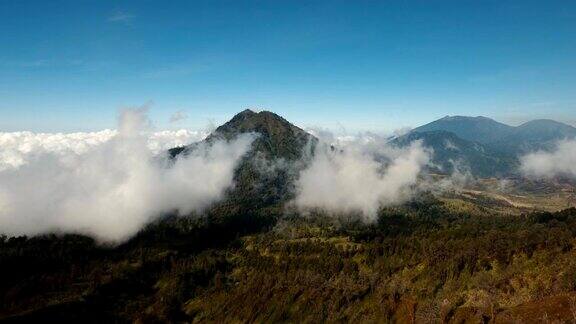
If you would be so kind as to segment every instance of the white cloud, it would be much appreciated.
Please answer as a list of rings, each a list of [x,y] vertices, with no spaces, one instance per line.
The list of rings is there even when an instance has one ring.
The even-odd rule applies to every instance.
[[[327,129],[319,127],[307,127],[305,130],[309,133],[317,138],[322,142],[324,142],[330,145],[341,147],[347,146],[352,144],[365,146],[368,145],[375,145],[381,148],[386,147],[386,145],[381,145],[389,141],[390,137],[372,132],[363,132],[351,134],[344,132],[335,133]],[[402,129],[394,132],[396,134],[405,131]]]
[[[564,140],[558,142],[555,149],[551,152],[541,151],[530,153],[522,157],[521,158],[521,171],[526,175],[530,176],[551,178],[560,175],[565,176],[576,177],[576,140]]]
[[[159,149],[167,142],[173,141],[172,133],[156,133],[149,137],[145,128],[149,123],[144,109],[131,109],[120,114],[118,131],[104,131],[95,133],[55,134],[10,133],[10,135],[3,134],[1,147],[10,146],[19,154],[3,156],[3,164],[12,166],[0,171],[0,228],[3,233],[14,235],[31,235],[53,231],[74,232],[90,235],[104,242],[120,242],[132,236],[146,224],[164,213],[175,211],[184,214],[202,210],[222,197],[225,189],[233,185],[233,171],[240,157],[249,149],[254,136],[248,133],[231,142],[218,142],[211,146],[201,146],[188,156],[179,158],[173,163],[156,157],[150,146]],[[181,138],[187,138],[188,134],[181,132]]]
[[[117,135],[117,130],[105,130],[97,132],[59,133],[6,132],[0,132],[0,171],[10,168],[16,168],[25,164],[35,156],[46,154],[53,154],[63,156],[71,154],[83,154],[96,147],[110,140]],[[154,153],[158,153],[167,149],[192,143],[201,140],[206,137],[208,133],[204,131],[193,131],[182,129],[181,130],[153,132],[147,135],[147,146]]]
[[[365,136],[354,140],[346,140],[345,145],[333,150],[325,145],[319,145],[310,166],[302,172],[297,183],[297,195],[294,202],[296,206],[304,209],[313,208],[319,208],[334,213],[361,212],[367,219],[374,219],[380,206],[400,203],[409,198],[412,193],[411,186],[415,185],[421,170],[429,162],[430,153],[422,147],[419,141],[404,149],[397,149],[385,144],[385,141],[373,136]]]

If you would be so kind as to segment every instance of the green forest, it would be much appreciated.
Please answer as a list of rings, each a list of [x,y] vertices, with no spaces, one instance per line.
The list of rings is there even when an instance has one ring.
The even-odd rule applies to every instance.
[[[493,212],[483,207],[461,208],[426,195],[401,206],[381,209],[376,223],[367,223],[352,215],[328,215],[319,211],[304,215],[283,206],[250,209],[221,204],[203,217],[167,217],[150,225],[129,241],[119,246],[100,245],[90,238],[78,235],[50,235],[31,237],[0,237],[0,320],[9,323],[36,321],[73,322],[130,322],[145,323],[168,322],[282,322],[301,323],[334,322],[471,323],[569,321],[576,319],[576,208],[553,213],[544,212],[513,215]]]

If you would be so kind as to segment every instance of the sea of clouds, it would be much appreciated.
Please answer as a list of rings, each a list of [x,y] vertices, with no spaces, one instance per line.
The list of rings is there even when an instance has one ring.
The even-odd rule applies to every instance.
[[[0,133],[0,233],[11,235],[33,235],[51,232],[87,234],[101,242],[118,243],[127,240],[149,223],[168,213],[182,214],[200,213],[222,198],[226,190],[234,186],[234,171],[243,155],[249,151],[256,134],[244,134],[232,141],[218,141],[209,145],[201,144],[189,154],[171,161],[165,153],[167,149],[200,141],[207,136],[207,132],[183,130],[169,131],[154,131],[145,108],[123,110],[119,115],[117,129],[96,132],[57,134],[24,132]],[[420,191],[451,190],[469,181],[470,176],[459,169],[450,177],[435,181],[422,173],[430,165],[434,152],[417,141],[404,148],[390,146],[388,137],[370,133],[347,135],[336,135],[323,129],[306,129],[320,140],[296,180],[294,198],[291,204],[302,211],[321,209],[333,214],[357,213],[369,222],[375,220],[380,207],[404,203]],[[555,150],[534,152],[521,157],[521,170],[525,175],[537,177],[576,176],[576,141],[559,141]],[[275,172],[268,167],[261,172]]]
[[[245,134],[230,142],[221,141],[209,146],[201,145],[190,154],[171,161],[166,154],[157,154],[163,150],[201,139],[205,135],[186,131],[151,133],[146,109],[128,109],[120,113],[117,130],[92,133],[60,134],[4,133],[0,143],[3,167],[0,171],[0,232],[11,235],[31,235],[49,232],[69,232],[87,234],[102,242],[119,243],[136,234],[143,226],[166,213],[173,212],[181,214],[200,212],[221,198],[227,188],[233,186],[233,172],[238,160],[249,150],[255,134]]]
[[[38,156],[49,154],[64,156],[72,154],[78,155],[83,154],[96,147],[110,140],[118,135],[118,130],[107,129],[96,132],[58,133],[11,132],[0,132],[0,171],[8,169],[18,168]],[[157,132],[147,131],[146,135],[148,148],[154,153],[159,153],[164,150],[171,148],[188,144],[199,141],[207,136],[209,132],[203,131],[193,131],[182,129],[178,130],[155,131]]]
[[[164,153],[167,149],[196,142],[206,137],[207,133],[184,130],[153,132],[146,109],[128,109],[119,114],[118,129],[87,133],[53,134],[24,132],[0,133],[0,226],[2,233],[13,235],[32,235],[50,232],[74,232],[92,236],[101,242],[118,243],[130,238],[148,223],[167,213],[188,214],[192,212],[200,213],[222,197],[225,191],[233,186],[233,172],[239,160],[249,150],[255,134],[245,134],[230,142],[221,141],[208,146],[201,145],[190,154],[171,162]],[[372,134],[363,134],[359,136],[336,136],[329,132],[310,130],[321,140],[306,168],[299,173],[293,204],[302,210],[321,208],[334,213],[360,212],[368,221],[375,219],[379,206],[401,203],[410,197],[422,169],[429,161],[431,153],[418,143],[404,149],[394,148],[386,144],[385,138]]]

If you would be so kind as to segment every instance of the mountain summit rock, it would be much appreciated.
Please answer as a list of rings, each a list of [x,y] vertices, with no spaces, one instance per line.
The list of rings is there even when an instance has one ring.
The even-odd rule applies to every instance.
[[[254,150],[266,155],[269,158],[283,158],[289,160],[296,160],[300,158],[305,149],[306,145],[312,144],[316,142],[316,138],[298,127],[292,124],[277,114],[267,111],[257,112],[247,109],[234,116],[231,120],[217,128],[207,139],[209,141],[216,139],[224,139],[229,140],[242,133],[257,133],[259,136],[255,141],[253,145]]]
[[[268,111],[255,112],[247,109],[235,115],[232,119],[215,129],[206,139],[201,142],[182,147],[172,149],[168,152],[174,157],[195,149],[199,145],[212,143],[218,140],[231,141],[240,134],[253,133],[257,134],[248,153],[243,158],[235,170],[235,186],[233,190],[228,196],[237,202],[241,201],[243,205],[258,206],[263,206],[285,201],[294,193],[294,182],[299,172],[306,162],[303,158],[310,155],[318,141],[315,137],[276,114]]]
[[[246,109],[236,115],[226,123],[216,128],[203,142],[210,143],[216,140],[231,140],[240,134],[247,133],[254,133],[258,135],[252,145],[252,149],[248,155],[253,155],[258,154],[268,159],[282,159],[294,161],[300,159],[307,148],[311,149],[316,144],[317,140],[314,136],[287,121],[287,120],[276,114],[268,111],[255,112],[249,109]],[[186,146],[172,149],[170,153],[175,156],[195,147],[198,143]]]

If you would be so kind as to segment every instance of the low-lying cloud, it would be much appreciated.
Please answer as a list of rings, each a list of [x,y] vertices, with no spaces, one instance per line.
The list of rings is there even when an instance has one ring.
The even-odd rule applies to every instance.
[[[146,224],[165,213],[176,212],[183,214],[201,211],[222,197],[226,189],[233,185],[233,172],[238,161],[249,149],[254,138],[253,134],[245,134],[230,142],[221,141],[209,146],[202,145],[185,157],[180,157],[174,161],[158,158],[155,152],[175,145],[174,141],[187,141],[191,138],[189,133],[147,133],[148,118],[144,109],[131,109],[120,113],[118,130],[93,133],[61,134],[4,133],[0,144],[4,168],[0,170],[0,232],[11,235],[31,235],[55,231],[80,233],[92,236],[102,242],[120,242],[134,235]]]
[[[341,213],[360,212],[366,219],[375,219],[378,209],[382,206],[397,204],[409,199],[413,192],[411,187],[416,184],[419,175],[422,169],[430,160],[430,152],[421,146],[421,142],[416,142],[406,148],[401,149],[388,146],[383,140],[373,136],[369,136],[352,140],[336,141],[343,146],[332,149],[329,145],[318,145],[309,167],[302,171],[297,182],[297,195],[294,201],[296,206],[304,209],[319,208],[334,213]]]
[[[0,171],[11,168],[17,168],[28,163],[29,160],[33,159],[37,156],[48,154],[63,156],[74,154],[85,154],[90,150],[110,140],[118,135],[118,131],[108,129],[96,132],[58,133],[8,132],[0,132]],[[173,147],[181,146],[202,140],[206,137],[208,133],[203,131],[193,131],[182,129],[180,130],[169,130],[165,131],[149,132],[146,139],[148,148],[154,153],[159,153]]]
[[[555,149],[549,152],[543,151],[534,152],[521,157],[521,171],[526,175],[530,176],[550,178],[560,176],[576,177],[576,140],[564,140],[558,142]]]

